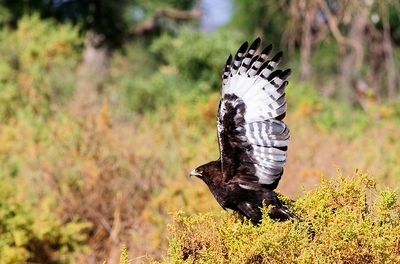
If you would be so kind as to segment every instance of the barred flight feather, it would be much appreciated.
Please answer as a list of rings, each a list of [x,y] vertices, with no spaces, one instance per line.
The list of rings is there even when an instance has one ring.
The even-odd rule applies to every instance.
[[[261,42],[261,38],[257,38],[251,45],[244,59],[243,60],[241,65],[239,69],[239,74],[244,74],[248,69],[250,67],[250,63],[253,57]]]
[[[248,76],[249,77],[251,77],[257,74],[261,67],[268,57],[272,50],[272,44],[270,44],[264,49],[255,61],[255,62],[251,64],[251,67],[249,67]]]

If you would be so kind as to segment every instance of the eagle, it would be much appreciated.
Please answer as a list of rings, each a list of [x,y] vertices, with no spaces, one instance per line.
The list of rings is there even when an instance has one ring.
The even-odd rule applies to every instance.
[[[286,97],[285,90],[291,70],[275,70],[281,60],[283,53],[279,52],[269,60],[268,58],[272,50],[272,44],[268,45],[257,56],[256,53],[261,43],[261,39],[257,38],[249,47],[248,42],[243,42],[233,59],[230,54],[222,71],[222,85],[217,116],[217,132],[220,154],[218,159],[202,165],[193,170],[189,175],[199,177],[207,186],[219,204],[225,209],[231,209],[248,218],[253,222],[260,222],[262,218],[261,207],[271,205],[269,212],[270,218],[279,221],[292,220],[297,218],[281,201],[275,190],[283,174],[290,133],[288,126],[283,122],[286,112]]]

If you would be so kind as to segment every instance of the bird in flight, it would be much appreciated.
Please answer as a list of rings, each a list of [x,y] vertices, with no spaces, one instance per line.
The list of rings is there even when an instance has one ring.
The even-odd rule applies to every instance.
[[[247,42],[243,43],[238,50],[232,61],[232,54],[228,58],[222,73],[222,85],[217,116],[217,131],[220,154],[219,159],[207,163],[198,167],[190,173],[190,176],[196,176],[205,182],[220,205],[225,209],[229,208],[240,213],[255,222],[259,222],[262,217],[261,209],[264,203],[266,206],[273,205],[268,215],[273,219],[281,221],[297,218],[294,214],[283,205],[274,189],[276,188],[283,174],[289,137],[289,127],[283,122],[286,112],[286,99],[285,90],[291,70],[275,70],[282,57],[282,52],[277,53],[272,59],[268,60],[273,45],[266,46],[259,55],[255,55],[262,41],[258,37],[249,47]]]

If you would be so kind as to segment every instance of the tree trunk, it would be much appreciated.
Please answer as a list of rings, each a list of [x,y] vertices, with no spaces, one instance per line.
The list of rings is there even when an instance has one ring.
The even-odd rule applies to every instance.
[[[92,31],[89,31],[86,36],[85,46],[82,57],[82,61],[78,69],[78,77],[77,86],[74,97],[70,106],[71,108],[71,112],[75,115],[86,115],[95,112],[99,107],[99,86],[105,78],[108,72],[110,53],[109,47],[104,41],[104,36],[101,35]]]
[[[394,59],[393,49],[391,41],[389,20],[388,22],[388,16],[384,16],[386,17],[383,17],[383,47],[385,55],[385,62],[387,73],[387,93],[388,99],[392,99],[396,97],[397,95],[397,86],[396,67]]]
[[[359,15],[354,17],[352,21],[350,32],[348,38],[352,43],[357,43],[357,45],[346,46],[346,50],[345,55],[342,62],[340,70],[341,71],[340,78],[340,82],[341,92],[340,96],[344,101],[353,102],[355,101],[354,85],[357,80],[357,74],[361,65],[362,59],[363,61],[364,48],[362,44],[364,39],[364,31],[367,24],[368,14],[364,9],[364,12],[361,11]],[[361,49],[363,50],[356,50]]]
[[[301,69],[300,76],[301,80],[306,81],[308,81],[311,73],[311,67],[310,62],[311,58],[312,38],[312,22],[314,18],[315,9],[312,6],[304,15],[305,17],[304,22],[302,28],[302,34],[300,54],[301,58]]]

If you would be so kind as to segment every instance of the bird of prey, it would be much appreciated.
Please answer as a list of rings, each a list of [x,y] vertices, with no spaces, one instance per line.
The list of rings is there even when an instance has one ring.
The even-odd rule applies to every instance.
[[[258,37],[249,47],[247,42],[243,43],[238,50],[232,61],[232,54],[228,58],[222,73],[222,85],[217,116],[217,131],[220,154],[219,159],[207,163],[198,167],[190,173],[190,176],[196,176],[205,182],[220,205],[225,209],[229,208],[237,212],[255,222],[259,222],[262,217],[261,209],[264,203],[266,206],[273,205],[268,215],[273,219],[281,221],[297,218],[294,214],[282,204],[275,190],[283,173],[289,139],[289,127],[283,122],[286,112],[286,101],[285,90],[291,70],[275,70],[282,57],[282,52],[277,53],[272,59],[268,60],[272,48],[272,44],[263,49],[259,55],[255,55],[262,41]]]

